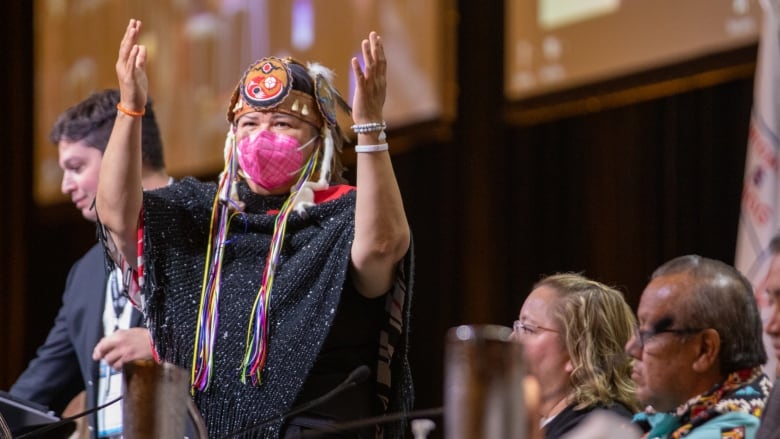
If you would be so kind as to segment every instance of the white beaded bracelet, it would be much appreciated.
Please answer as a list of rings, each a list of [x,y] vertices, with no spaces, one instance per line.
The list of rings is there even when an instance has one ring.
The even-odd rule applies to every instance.
[[[358,134],[363,134],[373,132],[384,131],[386,128],[386,121],[380,122],[372,122],[361,124],[355,124],[351,126],[352,131]]]
[[[370,145],[355,145],[355,153],[366,153],[386,151],[389,150],[388,143],[380,143],[382,144]]]

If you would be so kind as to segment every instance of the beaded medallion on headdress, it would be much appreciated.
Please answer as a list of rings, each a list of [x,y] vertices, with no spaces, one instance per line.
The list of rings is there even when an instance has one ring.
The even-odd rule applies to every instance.
[[[230,123],[234,123],[244,114],[256,111],[267,111],[271,110],[291,115],[301,119],[319,129],[323,127],[324,118],[330,124],[335,123],[335,106],[327,114],[319,102],[320,98],[293,88],[294,76],[291,64],[299,64],[292,60],[272,57],[266,57],[255,62],[247,69],[233,93],[228,109],[227,118]],[[330,95],[327,99],[333,100],[337,92],[331,91],[327,81],[323,80],[324,85],[319,88],[327,89]],[[311,81],[316,82],[313,76]]]
[[[254,107],[265,108],[271,108],[286,98],[292,87],[292,82],[293,76],[286,63],[277,58],[268,57],[260,60],[248,68],[241,82],[241,93],[243,98],[248,103]]]

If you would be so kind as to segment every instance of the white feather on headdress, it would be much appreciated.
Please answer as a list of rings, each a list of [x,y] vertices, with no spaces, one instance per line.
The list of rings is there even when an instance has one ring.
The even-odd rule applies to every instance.
[[[315,62],[307,62],[307,69],[310,76],[313,80],[319,75],[323,76],[331,85],[336,74],[329,68],[319,63]]]
[[[322,129],[322,133],[324,148],[322,162],[320,166],[320,170],[319,183],[326,185],[326,189],[330,181],[331,166],[334,153],[334,143],[331,131],[325,123]]]
[[[303,184],[296,195],[294,210],[299,214],[304,217],[308,216],[306,209],[315,205],[314,200],[314,192],[329,189],[331,167],[334,151],[334,145],[332,136],[327,124],[324,124],[322,129],[323,147],[323,155],[319,170],[320,174],[317,182],[308,181]]]

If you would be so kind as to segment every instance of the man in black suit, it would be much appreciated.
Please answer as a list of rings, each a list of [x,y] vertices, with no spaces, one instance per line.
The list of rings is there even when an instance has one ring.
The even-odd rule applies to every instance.
[[[131,306],[122,292],[122,277],[117,271],[107,274],[103,247],[97,243],[72,267],[68,276],[60,310],[44,344],[38,349],[35,357],[9,391],[12,395],[42,404],[60,413],[79,392],[86,389],[86,407],[90,408],[113,399],[121,393],[121,368],[124,363],[135,359],[152,358],[152,350],[148,331],[144,328],[140,313]],[[97,221],[93,204],[102,157],[116,118],[119,95],[118,90],[105,90],[93,94],[83,101],[65,111],[56,121],[49,138],[58,148],[59,164],[63,171],[62,192],[69,196],[86,220]],[[151,104],[147,104],[143,118],[142,138],[143,186],[148,190],[167,185],[170,177],[165,173],[161,138]],[[121,433],[121,404],[115,404],[89,417],[90,437],[118,437]]]
[[[764,330],[772,340],[775,354],[780,365],[780,234],[771,241],[770,246],[772,257],[768,274],[765,283],[765,291],[769,313],[764,324]],[[761,423],[755,439],[780,439],[780,386],[777,379],[769,397],[761,418]]]

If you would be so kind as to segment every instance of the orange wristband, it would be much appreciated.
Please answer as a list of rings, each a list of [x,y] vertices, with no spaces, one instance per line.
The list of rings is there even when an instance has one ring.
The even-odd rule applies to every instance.
[[[145,108],[144,108],[140,111],[132,111],[122,106],[121,103],[117,103],[117,109],[121,112],[127,115],[134,117],[142,117],[145,113]]]

